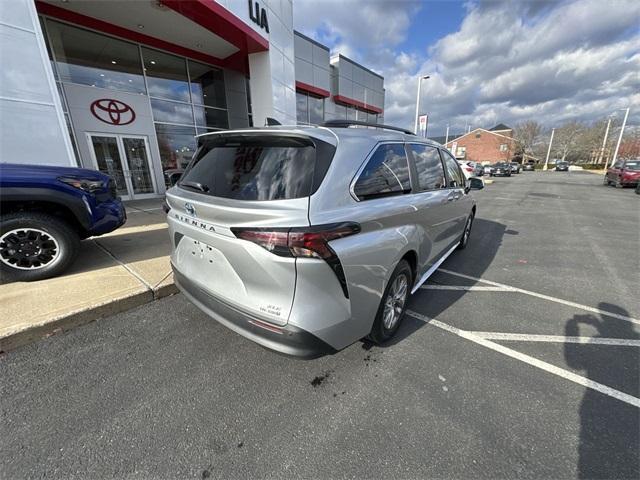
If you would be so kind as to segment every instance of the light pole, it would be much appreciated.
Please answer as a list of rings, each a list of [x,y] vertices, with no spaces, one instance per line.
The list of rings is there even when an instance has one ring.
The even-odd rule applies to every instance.
[[[416,102],[415,121],[415,125],[414,132],[417,136],[418,132],[418,124],[419,110],[420,102],[421,84],[423,79],[425,80],[430,78],[430,76],[428,75],[424,75],[419,77],[418,81],[417,96]]]
[[[446,136],[445,145],[448,143],[449,133],[449,124],[447,124],[446,132]]]
[[[622,138],[629,112],[630,108],[626,108],[626,110],[621,129],[614,153],[614,154],[611,165],[615,165],[618,153]],[[606,167],[605,165],[605,169],[606,171]]]
[[[549,170],[548,169],[548,164],[550,153],[552,146],[553,139],[554,137],[555,129],[552,129],[551,135],[550,142],[547,153],[545,163],[543,167],[543,171]]]
[[[606,146],[606,142],[608,137],[608,133],[610,128],[611,122],[611,116],[609,116],[608,119],[606,128],[602,145],[599,157],[597,163],[600,165],[604,155],[604,151]]]

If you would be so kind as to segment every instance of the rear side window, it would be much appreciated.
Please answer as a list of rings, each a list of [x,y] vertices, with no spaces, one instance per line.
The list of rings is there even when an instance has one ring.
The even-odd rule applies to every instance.
[[[361,200],[405,193],[411,190],[408,162],[403,144],[386,144],[378,147],[361,173],[354,186],[354,192],[357,198]]]
[[[445,188],[446,183],[443,166],[437,148],[425,145],[417,144],[411,144],[410,147],[414,155],[414,159],[418,176],[418,182],[420,190],[422,191]]]
[[[447,186],[450,188],[461,188],[465,186],[464,177],[456,160],[445,150],[441,150],[441,152],[446,169],[448,181]]]
[[[205,144],[182,177],[179,184],[182,188],[195,190],[212,196],[240,200],[259,201],[293,199],[309,196],[313,189],[316,149],[311,142],[300,139],[276,137],[259,137],[247,139],[222,138]]]

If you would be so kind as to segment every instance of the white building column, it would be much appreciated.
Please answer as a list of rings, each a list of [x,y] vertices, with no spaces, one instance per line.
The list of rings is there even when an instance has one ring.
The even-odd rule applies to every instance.
[[[284,124],[296,125],[295,67],[292,0],[275,1],[271,0],[267,1],[262,0],[267,10],[269,25],[269,51],[249,54],[249,70],[253,121],[255,126],[263,126],[267,117],[272,117]]]

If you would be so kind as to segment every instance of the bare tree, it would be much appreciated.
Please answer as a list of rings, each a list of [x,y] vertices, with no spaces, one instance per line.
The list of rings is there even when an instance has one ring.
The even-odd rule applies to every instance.
[[[571,121],[566,123],[556,130],[554,140],[554,151],[560,156],[563,162],[570,154],[578,153],[580,149],[580,136],[585,130],[585,126],[583,123],[575,121]]]
[[[516,142],[516,150],[522,153],[522,160],[524,164],[524,161],[525,154],[533,155],[534,147],[538,142],[543,131],[542,125],[535,121],[531,120],[523,122],[516,125],[514,131],[514,138]]]
[[[602,144],[607,123],[607,119],[595,122],[589,126],[585,126],[583,130],[579,132],[576,146],[573,153],[579,163],[584,163],[588,162],[592,163],[596,163],[602,153]]]

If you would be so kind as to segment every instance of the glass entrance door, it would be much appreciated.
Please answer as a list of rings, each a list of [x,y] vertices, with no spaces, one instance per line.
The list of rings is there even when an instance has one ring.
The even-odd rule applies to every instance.
[[[147,138],[143,136],[98,134],[88,134],[94,161],[98,170],[111,176],[115,182],[118,195],[126,199],[138,199],[153,196],[156,192],[155,184],[151,167]]]
[[[90,143],[95,162],[99,171],[108,175],[115,181],[118,196],[128,197],[129,193],[122,163],[118,141],[116,136],[98,136],[90,135]]]
[[[145,137],[128,137],[122,136],[121,139],[125,155],[131,193],[138,198],[142,195],[155,193],[154,185],[150,169],[147,144]]]

